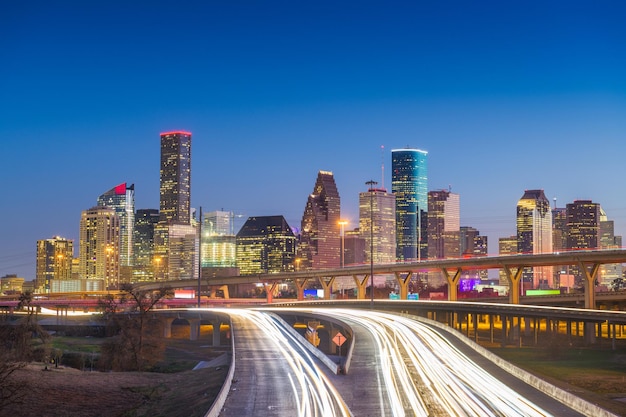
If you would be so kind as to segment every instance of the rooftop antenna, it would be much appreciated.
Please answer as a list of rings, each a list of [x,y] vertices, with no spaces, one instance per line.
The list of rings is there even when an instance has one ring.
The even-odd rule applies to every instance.
[[[554,202],[554,209],[558,208],[557,207],[557,205],[556,201],[557,203],[557,198],[555,197],[553,198]]]
[[[381,145],[381,189],[385,190],[384,181],[384,145]]]

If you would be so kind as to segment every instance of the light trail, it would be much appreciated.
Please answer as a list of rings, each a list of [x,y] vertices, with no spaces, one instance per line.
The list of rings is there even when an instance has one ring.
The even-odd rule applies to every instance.
[[[530,417],[549,416],[550,414],[491,375],[456,348],[437,331],[424,323],[398,315],[379,312],[342,309],[326,309],[315,313],[358,323],[370,331],[376,343],[382,370],[386,370],[382,375],[393,416],[413,415],[418,416],[441,415],[452,416],[519,416]]]
[[[284,364],[290,368],[289,379],[292,393],[284,392],[283,395],[293,395],[297,405],[297,416],[302,417],[347,417],[352,415],[347,406],[335,388],[298,340],[280,324],[273,315],[258,311],[238,309],[212,309],[234,316],[238,316],[262,330],[273,341],[276,350],[282,358]]]

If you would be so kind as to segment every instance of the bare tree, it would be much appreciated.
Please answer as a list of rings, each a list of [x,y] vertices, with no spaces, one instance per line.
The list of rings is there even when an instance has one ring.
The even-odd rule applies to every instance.
[[[160,323],[151,317],[150,312],[160,300],[173,294],[169,287],[162,287],[156,290],[147,290],[138,288],[128,284],[123,284],[121,288],[124,292],[116,305],[109,300],[103,300],[107,310],[106,314],[109,318],[108,325],[116,335],[107,343],[103,344],[101,354],[102,363],[114,370],[144,370],[155,364],[162,356],[164,348]],[[122,307],[125,312],[120,314]]]

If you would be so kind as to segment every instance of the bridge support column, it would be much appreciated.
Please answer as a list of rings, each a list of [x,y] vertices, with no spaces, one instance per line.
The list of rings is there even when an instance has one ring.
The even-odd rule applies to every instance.
[[[296,286],[297,294],[297,300],[299,301],[303,301],[304,299],[304,290],[307,284],[309,278],[296,278],[295,277],[294,282]]]
[[[366,298],[366,290],[369,278],[369,274],[365,274],[362,280],[358,275],[353,275],[353,278],[355,283],[357,287],[357,299],[362,300]]]
[[[529,317],[524,317],[524,336],[529,337],[531,336],[531,318]]]
[[[273,302],[273,298],[278,284],[277,282],[272,282],[270,283],[263,283],[266,293],[267,303],[270,304]]]
[[[475,342],[478,342],[478,316],[475,312],[472,316],[473,325],[474,339]]]
[[[601,264],[591,264],[591,270],[583,262],[579,262],[579,268],[584,272],[583,280],[585,295],[585,308],[590,309],[596,309],[595,290],[595,284],[598,273]]]
[[[501,345],[502,347],[506,347],[508,339],[507,332],[508,321],[508,317],[504,315],[501,316],[502,328],[502,336]]]
[[[521,266],[514,270],[510,267],[504,264],[504,269],[507,280],[509,284],[509,304],[520,304],[520,282],[523,270],[523,267]]]
[[[211,320],[212,330],[212,346],[217,347],[221,346],[221,320],[219,319],[213,319],[215,320]]]
[[[494,341],[494,316],[495,315],[491,314],[489,316],[490,335],[490,342],[493,343]]]
[[[402,276],[403,273],[399,272],[395,272],[394,274],[400,290],[400,294],[399,295],[401,300],[407,300],[408,298],[408,286],[410,282],[410,278],[412,277],[412,272],[408,272],[404,273],[407,276],[403,277]]]
[[[198,340],[200,333],[200,319],[187,319],[190,325],[190,340],[194,341]]]
[[[324,293],[324,299],[326,300],[330,300],[331,298],[333,285],[335,280],[335,277],[319,277],[318,279],[323,289]]]
[[[616,350],[616,324],[612,323],[609,322],[608,325],[609,337],[611,337],[611,342],[612,350]]]
[[[160,320],[163,324],[163,331],[164,329],[163,337],[166,338],[171,338],[172,336],[172,324],[175,319],[173,318],[165,318]]]
[[[454,275],[450,276],[449,271],[445,268],[441,268],[442,271],[447,281],[448,285],[448,301],[458,301],[458,284],[460,280],[461,276],[461,268],[459,268],[454,271]]]

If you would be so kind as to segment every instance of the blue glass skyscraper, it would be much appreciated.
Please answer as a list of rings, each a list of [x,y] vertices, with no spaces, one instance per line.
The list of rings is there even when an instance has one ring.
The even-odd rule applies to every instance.
[[[396,197],[396,252],[397,260],[402,261],[420,260],[426,257],[426,241],[428,192],[427,187],[427,152],[417,149],[397,149],[392,151],[392,192]]]

